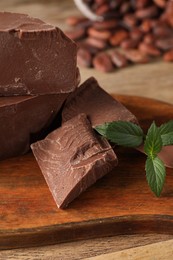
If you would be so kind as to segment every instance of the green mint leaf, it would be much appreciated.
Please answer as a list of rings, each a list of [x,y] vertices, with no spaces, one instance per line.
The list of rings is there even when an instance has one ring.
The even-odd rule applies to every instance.
[[[96,126],[95,129],[99,134],[105,137],[106,137],[107,129],[109,125],[109,123],[104,123],[104,124]]]
[[[143,135],[144,137],[143,131],[140,126],[135,124],[131,122],[123,121],[114,121],[116,122],[107,123],[103,125],[98,126],[95,128],[97,132],[98,132],[112,142],[122,146],[129,147],[137,147],[142,144],[143,140]]]
[[[146,173],[146,175],[147,181],[151,189],[155,194],[158,198],[159,197],[163,188],[163,187],[165,180],[166,172],[165,167],[162,161],[157,157],[154,158],[148,157],[146,161],[145,167]]]
[[[173,120],[170,120],[170,121],[166,123],[161,125],[159,128],[162,140],[162,142],[164,146],[167,145],[172,145],[173,143]]]
[[[163,144],[162,145],[162,140],[159,128],[156,126],[155,122],[153,122],[148,130],[144,144],[144,150],[146,154],[152,158],[156,157],[159,152],[161,151]]]

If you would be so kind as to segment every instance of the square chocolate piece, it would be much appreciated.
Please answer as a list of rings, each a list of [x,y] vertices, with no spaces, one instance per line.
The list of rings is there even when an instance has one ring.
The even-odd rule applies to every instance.
[[[79,79],[79,72],[77,68],[77,45],[71,40],[58,28],[44,22],[39,19],[31,17],[25,14],[21,14],[6,12],[0,12],[0,96],[27,95],[55,94],[70,93],[75,89]]]
[[[59,208],[65,208],[68,204],[99,179],[112,170],[117,164],[117,157],[106,139],[100,136],[96,135],[90,123],[85,114],[80,114],[65,123],[59,128],[51,133],[43,140],[37,142],[31,145],[32,150],[56,203]]]
[[[62,113],[62,120],[63,122],[67,121],[78,114],[85,113],[88,117],[93,127],[100,125],[106,122],[119,121],[117,120],[125,121],[129,121],[137,124],[137,119],[126,107],[116,100],[100,87],[96,79],[92,77],[87,80],[72,93],[68,97],[65,103]]]

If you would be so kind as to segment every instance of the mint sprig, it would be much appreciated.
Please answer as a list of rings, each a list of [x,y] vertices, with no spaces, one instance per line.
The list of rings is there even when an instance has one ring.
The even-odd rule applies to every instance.
[[[100,126],[96,126],[96,128],[95,128],[97,131],[98,132],[112,142],[122,146],[129,147],[137,147],[142,144],[143,140],[143,131],[140,126],[135,124],[131,122],[123,121],[115,121],[117,122],[106,123]]]
[[[166,174],[166,170],[163,162],[158,156],[158,154],[161,150],[163,146],[168,145],[173,145],[173,120],[172,120],[164,124],[159,127],[158,128],[154,121],[149,128],[147,133],[145,136],[140,126],[135,124],[131,122],[123,121],[117,121],[103,124],[95,127],[96,131],[103,136],[113,143],[122,146],[135,148],[139,146],[144,142],[144,150],[146,154],[147,158],[145,164],[146,178],[151,190],[153,191],[156,196],[160,196],[164,185]]]

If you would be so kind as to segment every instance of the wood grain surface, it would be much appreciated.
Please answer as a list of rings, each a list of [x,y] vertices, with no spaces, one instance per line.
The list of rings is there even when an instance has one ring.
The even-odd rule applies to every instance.
[[[0,248],[3,249],[18,247],[45,245],[61,242],[97,237],[125,234],[160,232],[160,233],[173,234],[173,202],[172,198],[173,190],[173,171],[167,168],[167,181],[161,198],[156,198],[150,191],[146,182],[144,168],[145,156],[134,149],[116,148],[115,151],[118,155],[119,165],[109,174],[100,180],[81,195],[65,210],[57,209],[39,168],[32,154],[6,160],[0,162],[1,173],[0,178]],[[149,126],[153,119],[159,124],[173,118],[173,106],[168,104],[153,100],[140,97],[115,96],[136,115],[144,129]]]
[[[140,253],[143,257],[144,249],[140,247],[153,243],[156,245],[160,240],[164,245],[164,241],[171,239],[172,235],[158,234],[137,234],[133,235],[121,235],[114,237],[107,237],[91,239],[73,242],[61,243],[61,244],[39,247],[25,248],[9,250],[0,250],[0,259],[3,260],[50,260],[77,260],[91,257],[95,257],[101,255],[106,256],[105,260],[109,260],[109,254],[114,253],[114,258],[115,256],[116,253],[119,257],[121,252],[124,252],[124,249],[126,249],[126,256],[129,255],[127,251],[134,247],[134,253],[138,248],[138,257]],[[163,257],[162,249],[160,251],[158,246],[157,249],[158,253]],[[131,258],[128,259],[134,260],[132,251],[129,252]],[[148,256],[150,252],[153,257],[153,252],[148,249]],[[137,260],[142,260],[139,256]],[[150,259],[151,260],[159,260],[157,259]],[[166,251],[169,248],[165,248]],[[117,259],[121,260],[121,258]],[[144,259],[147,260],[147,258]]]
[[[159,242],[161,243],[155,243],[151,245],[142,246],[137,248],[132,248],[127,250],[123,250],[119,252],[113,253],[105,254],[95,257],[87,258],[83,260],[103,260],[107,259],[112,260],[147,260],[156,260],[154,259],[161,260],[171,260],[173,255],[173,240],[169,240],[171,241]],[[162,250],[163,254],[159,254]]]

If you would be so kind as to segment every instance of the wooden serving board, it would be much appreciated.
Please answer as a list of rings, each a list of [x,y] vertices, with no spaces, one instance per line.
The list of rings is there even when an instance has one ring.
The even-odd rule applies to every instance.
[[[66,210],[58,210],[39,168],[32,154],[6,160],[0,162],[0,249],[45,245],[62,242],[89,238],[122,234],[147,233],[156,232],[173,234],[173,169],[167,169],[167,176],[164,189],[160,198],[156,198],[150,191],[146,182],[144,166],[145,160],[145,156],[134,149],[116,148],[116,152],[119,159],[119,165],[109,174],[103,178],[72,202]],[[173,118],[173,106],[159,101],[140,97],[122,96],[115,96],[136,115],[144,129],[154,120],[159,124]]]

